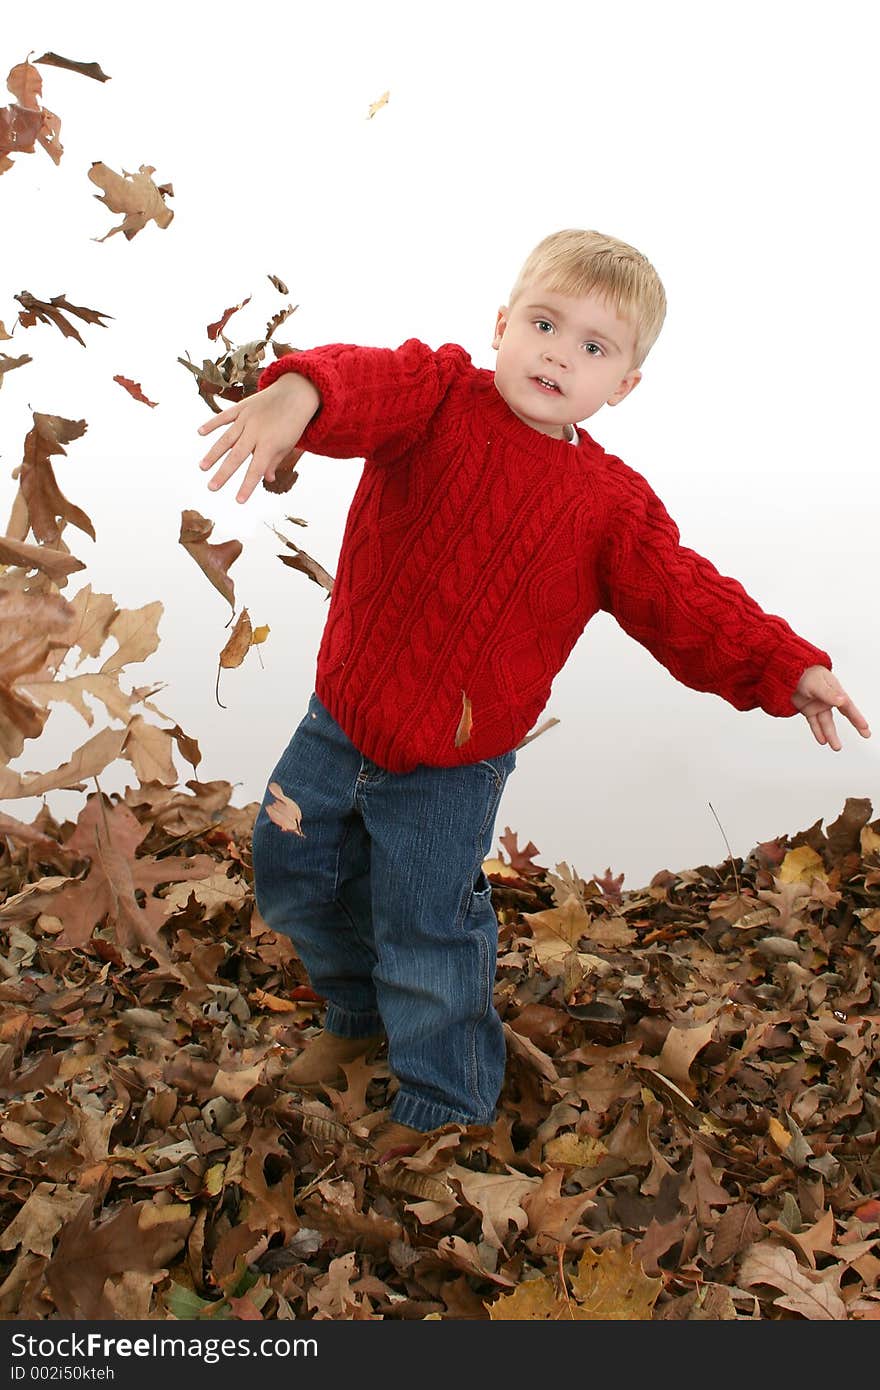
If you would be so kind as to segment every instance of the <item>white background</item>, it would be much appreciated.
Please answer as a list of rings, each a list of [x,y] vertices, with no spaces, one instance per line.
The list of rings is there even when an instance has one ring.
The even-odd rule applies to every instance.
[[[839,815],[847,796],[869,797],[880,815],[880,660],[876,638],[878,285],[876,8],[866,3],[694,3],[405,3],[148,5],[43,3],[4,13],[1,71],[47,50],[104,67],[107,84],[43,65],[43,104],[61,116],[64,155],[58,168],[39,147],[0,178],[0,320],[12,331],[21,289],[110,313],[107,327],[78,324],[86,349],[47,325],[15,330],[7,354],[31,353],[34,363],[8,374],[0,396],[0,525],[5,527],[32,410],[88,420],[88,433],[55,462],[60,489],[93,518],[97,543],[68,526],[64,540],[87,565],[62,591],[69,598],[87,581],[127,609],[162,599],[159,651],[123,674],[123,687],[167,681],[156,703],[202,745],[199,780],[230,779],[237,806],[256,799],[308,702],[327,605],[324,591],[279,561],[275,524],[333,573],[361,463],[304,456],[293,492],[235,503],[233,482],[214,495],[197,463],[208,446],[195,430],[208,414],[178,356],[217,357],[204,331],[227,307],[253,296],[227,328],[236,344],[256,337],[285,302],[266,277],[280,276],[299,308],[277,334],[299,348],[336,340],[395,347],[407,337],[464,344],[477,366],[494,367],[493,322],[527,253],[547,233],[566,227],[596,228],[638,246],[657,268],[669,297],[666,324],[631,397],[583,422],[594,438],[646,476],[680,526],[682,539],[832,657],[837,675],[877,732],[867,741],[836,715],[844,750],[818,746],[802,716],[776,719],[685,688],[602,612],[592,620],[557,679],[544,715],[562,722],[522,750],[495,825],[537,845],[536,863],[625,875],[624,888],[642,887],[656,871],[722,863],[728,852],[710,802],[735,853]],[[272,627],[268,641],[220,679],[224,711],[214,701],[216,667],[231,611],[177,541],[182,509],[196,508],[215,522],[212,542],[239,536],[246,550],[233,567],[237,609]],[[173,188],[171,227],[97,241],[121,220],[96,200],[87,173],[93,160],[134,173],[142,163]],[[48,770],[107,722],[101,705],[93,729],[61,705],[13,768]],[[46,796],[55,815],[76,817],[84,794],[57,791]],[[137,380],[158,408],[137,404],[112,378],[118,372]],[[111,793],[134,781],[130,764],[116,763],[100,780]],[[5,806],[28,821],[40,807],[36,797]],[[366,113],[387,89],[390,101],[370,120]]]

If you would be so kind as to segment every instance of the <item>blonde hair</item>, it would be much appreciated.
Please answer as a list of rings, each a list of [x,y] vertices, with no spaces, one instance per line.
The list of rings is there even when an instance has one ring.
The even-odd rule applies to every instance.
[[[532,250],[522,267],[510,294],[510,308],[528,286],[538,281],[548,289],[564,295],[582,296],[596,289],[611,304],[618,316],[627,320],[636,330],[634,354],[629,370],[640,368],[659,335],[666,314],[666,294],[657,272],[644,255],[627,243],[594,230],[567,229],[548,235]]]

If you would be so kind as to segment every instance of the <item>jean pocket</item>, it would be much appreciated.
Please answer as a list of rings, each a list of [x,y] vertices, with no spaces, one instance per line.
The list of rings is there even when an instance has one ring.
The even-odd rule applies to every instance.
[[[484,913],[487,907],[491,907],[491,898],[492,886],[481,866],[477,874],[471,893],[470,900],[466,913],[467,916],[478,916]]]

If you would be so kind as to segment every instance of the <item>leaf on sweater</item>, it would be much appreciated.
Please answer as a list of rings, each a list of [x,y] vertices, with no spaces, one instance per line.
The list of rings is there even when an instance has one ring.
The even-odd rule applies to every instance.
[[[472,732],[472,714],[471,701],[462,690],[462,711],[453,744],[456,748],[461,746],[469,740]]]

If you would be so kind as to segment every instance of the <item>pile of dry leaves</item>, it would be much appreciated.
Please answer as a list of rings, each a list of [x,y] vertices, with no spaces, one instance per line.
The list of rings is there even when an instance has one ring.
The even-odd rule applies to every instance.
[[[266,928],[253,904],[250,839],[257,806],[232,807],[230,782],[179,781],[175,752],[197,770],[199,744],[149,700],[153,688],[123,688],[124,668],[156,651],[161,602],[126,611],[86,584],[66,599],[69,576],[85,568],[63,541],[68,524],[95,538],[90,518],[61,493],[52,460],[83,435],[86,423],[38,413],[23,446],[13,510],[0,546],[0,798],[11,801],[65,787],[85,793],[76,821],[56,822],[45,803],[33,822],[0,816],[0,1317],[119,1319],[867,1319],[880,1317],[880,1001],[876,967],[880,928],[880,827],[867,800],[849,799],[836,822],[758,845],[746,859],[656,876],[645,890],[624,893],[620,880],[542,868],[507,828],[500,857],[486,862],[500,924],[496,1002],[505,1024],[509,1063],[495,1123],[483,1128],[445,1127],[414,1154],[377,1166],[364,1140],[387,1114],[396,1083],[383,1060],[348,1065],[346,1087],[312,1099],[285,1086],[288,1064],[321,1021],[321,1007],[289,942]],[[0,174],[35,140],[60,160],[58,117],[42,110],[32,64],[10,74],[17,100],[0,121]],[[107,719],[60,767],[37,773],[10,769],[61,700],[92,726],[99,706]],[[204,401],[239,399],[250,389],[280,314],[260,341],[192,370]],[[229,569],[242,543],[209,544],[210,520],[185,511],[178,539],[235,609]],[[97,323],[96,312],[27,294],[17,327],[45,321],[78,338],[66,313]],[[219,662],[234,667],[267,629],[251,629],[245,608]],[[132,765],[135,785],[108,797],[97,778],[120,758]],[[291,543],[284,561],[330,590],[332,577]],[[140,170],[154,198],[116,196],[107,206],[161,210],[165,193]],[[0,356],[0,377],[33,359]],[[153,404],[121,374],[134,403]]]
[[[415,1156],[377,1167],[357,1140],[385,1115],[395,1084],[384,1061],[347,1066],[347,1087],[316,1100],[285,1088],[285,1068],[321,1017],[291,944],[266,928],[253,905],[248,843],[255,806],[234,812],[217,791],[192,782],[193,794],[128,789],[125,800],[90,794],[76,824],[57,825],[45,808],[29,829],[7,837],[2,866],[3,951],[0,1158],[0,1311],[6,1318],[866,1318],[880,1316],[880,1183],[876,950],[880,935],[878,835],[866,803],[851,800],[835,825],[757,847],[744,863],[657,876],[642,893],[623,893],[615,882],[540,871],[506,831],[507,858],[487,862],[501,924],[496,1001],[505,1021],[510,1065],[494,1125],[440,1130]],[[206,812],[221,823],[195,831]]]

